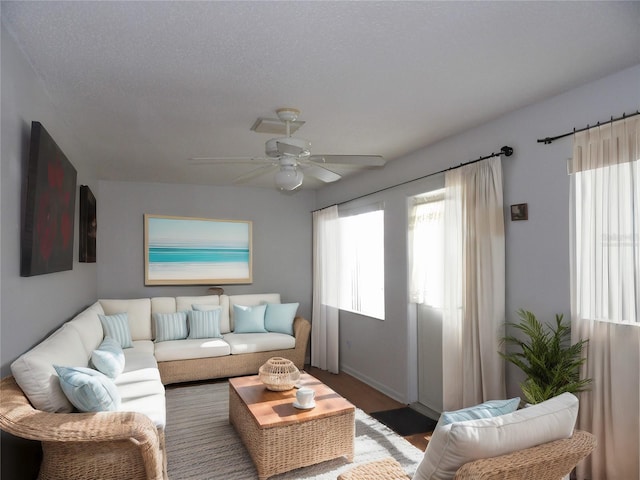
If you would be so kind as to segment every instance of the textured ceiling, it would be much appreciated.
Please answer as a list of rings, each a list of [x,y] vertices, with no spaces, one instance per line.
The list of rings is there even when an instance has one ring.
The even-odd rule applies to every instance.
[[[100,179],[217,184],[228,184],[251,166],[191,166],[186,159],[195,156],[261,156],[269,135],[249,131],[258,116],[273,117],[276,107],[297,106],[305,123],[295,135],[311,140],[313,154],[382,154],[391,164],[396,158],[506,113],[640,62],[640,2],[419,2],[318,1],[278,2],[271,1],[195,2],[1,2],[2,20],[35,69],[66,122],[91,158],[95,159]],[[272,186],[272,178],[258,178],[249,185]],[[305,181],[307,189],[318,185]]]

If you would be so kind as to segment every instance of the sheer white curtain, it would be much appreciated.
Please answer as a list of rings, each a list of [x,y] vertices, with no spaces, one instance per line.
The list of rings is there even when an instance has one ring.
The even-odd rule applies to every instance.
[[[572,340],[588,339],[587,360],[582,372],[583,377],[592,378],[591,390],[580,394],[579,428],[592,432],[598,438],[598,447],[578,468],[578,479],[640,479],[640,301],[640,164],[640,119],[634,117],[578,133],[574,137],[573,157],[570,163],[572,228],[571,277]]]
[[[339,277],[339,243],[338,210],[337,204],[324,209],[313,212],[313,293],[312,316],[311,349],[311,365],[335,373],[339,373],[339,311],[338,307]]]
[[[504,334],[505,310],[505,251],[502,174],[500,157],[492,158],[449,171],[445,175],[445,248],[443,328],[443,406],[445,410],[453,410],[479,403],[487,400],[505,397],[504,362],[497,352],[501,349],[500,339]]]

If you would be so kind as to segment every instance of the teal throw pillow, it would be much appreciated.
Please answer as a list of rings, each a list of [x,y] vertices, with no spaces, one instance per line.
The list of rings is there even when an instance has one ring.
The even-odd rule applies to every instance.
[[[285,304],[266,304],[265,321],[265,327],[267,331],[287,334],[293,336],[293,323],[300,303],[287,303]]]
[[[218,338],[222,338],[220,327],[220,307],[213,310],[200,311],[192,310],[187,312],[188,317],[189,331],[188,339]]]
[[[234,322],[235,324],[234,333],[267,333],[265,326],[265,317],[266,305],[248,306],[233,305],[234,313]]]
[[[485,418],[495,417],[506,414],[513,413],[518,408],[520,401],[520,397],[515,397],[511,399],[501,400],[491,400],[475,406],[469,407],[455,411],[447,412],[442,413],[436,427],[443,426],[452,423]]]
[[[115,385],[112,380],[102,373],[92,369],[83,367],[65,367],[54,365],[54,368],[58,374],[62,390],[71,403],[81,412],[117,411],[120,406],[120,396]]]
[[[118,341],[110,337],[105,337],[103,341],[97,349],[92,352],[91,357],[91,361],[97,370],[111,378],[115,378],[123,372],[125,364],[125,356],[123,350]]]
[[[160,342],[174,340],[179,340],[187,338],[188,331],[187,326],[187,312],[176,312],[174,313],[154,313],[153,316],[155,324],[155,342]]]
[[[105,337],[109,336],[119,342],[122,348],[132,348],[132,339],[129,326],[127,312],[111,315],[98,315],[102,324]]]

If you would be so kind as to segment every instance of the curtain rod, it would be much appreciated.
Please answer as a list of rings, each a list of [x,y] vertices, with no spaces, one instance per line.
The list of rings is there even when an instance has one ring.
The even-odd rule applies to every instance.
[[[341,205],[367,196],[376,194],[381,192],[417,181],[442,173],[491,158],[503,155],[507,157],[511,156],[514,152],[513,148],[508,146],[503,146],[498,153],[492,153],[486,156],[482,156],[477,159],[469,161],[435,172],[413,179],[409,180],[362,195],[352,198],[352,199],[337,203],[336,205]],[[318,209],[311,211],[313,212],[318,211],[323,209]]]
[[[612,123],[616,121],[631,117],[640,114],[640,111],[637,111],[628,115],[624,112],[621,117],[615,118],[611,115],[611,119],[604,122],[599,122],[595,125],[587,125],[586,127],[579,129],[574,128],[572,132],[570,132],[553,137],[547,137],[543,139],[538,139],[537,142],[539,143],[550,144],[554,141],[574,134],[580,132],[588,130],[591,128],[598,127],[607,123]]]

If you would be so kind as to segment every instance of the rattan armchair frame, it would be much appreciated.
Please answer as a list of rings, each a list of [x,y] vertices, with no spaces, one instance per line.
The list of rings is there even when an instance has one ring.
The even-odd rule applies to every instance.
[[[84,479],[95,478],[119,480],[130,479],[163,480],[167,478],[166,471],[164,429],[158,429],[145,414],[130,412],[66,413],[50,413],[38,410],[33,407],[12,376],[8,376],[0,381],[0,429],[19,437],[42,442],[43,457],[38,478],[44,480],[80,478]]]
[[[596,446],[596,439],[594,435],[585,431],[575,430],[572,437],[554,441],[500,456],[477,460],[463,465],[456,473],[454,480],[560,480],[570,473],[580,460],[588,456]],[[386,458],[379,461],[372,462],[357,466],[339,475],[338,480],[407,480],[411,478],[393,458]]]

